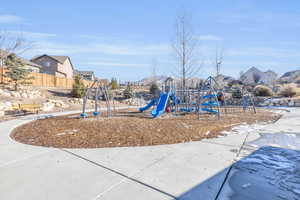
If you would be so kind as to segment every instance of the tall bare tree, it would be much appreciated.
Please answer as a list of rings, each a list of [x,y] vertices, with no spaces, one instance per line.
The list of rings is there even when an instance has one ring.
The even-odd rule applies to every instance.
[[[182,88],[186,88],[187,84],[187,80],[194,76],[199,72],[201,67],[203,63],[200,62],[200,52],[198,40],[195,34],[194,34],[190,18],[188,17],[186,13],[181,13],[183,14],[178,15],[176,19],[175,28],[175,36],[172,42],[172,46],[176,60],[178,68],[177,69],[177,74],[181,79]]]
[[[156,59],[153,59],[151,65],[151,84],[156,84],[157,82],[157,71],[158,63]]]
[[[223,56],[224,50],[225,49],[216,47],[215,57],[215,61],[214,65],[215,63],[216,75],[218,77],[220,75],[221,67],[223,60]]]

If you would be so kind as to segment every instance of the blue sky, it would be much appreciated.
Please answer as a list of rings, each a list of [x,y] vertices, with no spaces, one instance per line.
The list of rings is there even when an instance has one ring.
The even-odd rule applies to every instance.
[[[108,1],[91,0],[81,1],[62,0],[40,1],[29,1],[12,0],[2,2],[0,8],[0,30],[15,34],[22,32],[23,36],[34,43],[34,48],[23,55],[26,59],[39,54],[62,55],[70,56],[75,67],[80,70],[94,70],[99,77],[106,78],[116,77],[122,80],[137,80],[151,75],[152,61],[156,60],[158,74],[173,75],[176,68],[172,54],[171,41],[174,31],[175,16],[183,9],[191,16],[195,34],[199,40],[201,47],[201,58],[205,63],[198,77],[204,77],[214,73],[212,63],[216,46],[222,47],[224,51],[223,63],[221,73],[237,77],[240,71],[244,71],[253,66],[266,70],[270,69],[280,74],[290,70],[300,69],[300,1],[296,0],[213,0],[209,1],[189,0],[158,0],[146,1],[138,0],[118,1],[114,0]]]

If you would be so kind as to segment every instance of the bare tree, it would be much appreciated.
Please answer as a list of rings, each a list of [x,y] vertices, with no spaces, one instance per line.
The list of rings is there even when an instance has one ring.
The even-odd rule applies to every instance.
[[[157,82],[157,71],[158,63],[156,59],[153,59],[151,65],[151,74],[152,72],[151,77],[151,84],[156,84]]]
[[[172,42],[172,46],[177,63],[178,67],[177,71],[177,75],[181,78],[182,86],[184,88],[186,88],[187,80],[199,72],[201,67],[203,63],[200,62],[199,47],[198,41],[194,33],[192,28],[191,21],[187,15],[185,13],[178,15],[176,20],[175,27],[175,37]]]
[[[23,53],[28,50],[32,48],[32,43],[28,42],[23,38],[21,33],[19,34],[13,34],[8,32],[2,31],[0,31],[0,58],[1,78],[1,83],[3,83],[4,71],[4,63],[8,56],[13,53],[16,55],[22,54]]]
[[[220,48],[216,47],[215,57],[215,61],[214,65],[215,63],[216,75],[218,77],[220,75],[221,67],[223,60],[223,54],[224,50],[223,48],[219,49]]]

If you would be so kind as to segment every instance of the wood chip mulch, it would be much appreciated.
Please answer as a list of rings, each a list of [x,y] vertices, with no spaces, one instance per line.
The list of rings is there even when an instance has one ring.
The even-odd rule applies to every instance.
[[[196,141],[206,138],[211,138],[219,136],[223,130],[229,130],[234,126],[242,123],[271,122],[279,119],[280,115],[263,110],[258,110],[257,115],[250,112],[240,112],[223,115],[219,121],[212,115],[203,116],[199,121],[196,114],[177,115],[171,114],[167,114],[160,118],[154,119],[150,118],[148,113],[139,113],[131,111],[120,111],[110,118],[103,116],[98,118],[92,117],[84,119],[76,117],[79,115],[73,115],[37,120],[27,124],[18,127],[12,132],[11,137],[17,141],[27,144],[41,146],[61,148],[90,148],[113,147],[144,146],[179,143],[185,142]]]

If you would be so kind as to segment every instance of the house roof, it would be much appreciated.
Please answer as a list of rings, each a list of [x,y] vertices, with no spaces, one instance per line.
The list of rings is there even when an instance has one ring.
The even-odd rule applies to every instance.
[[[94,75],[94,72],[92,71],[81,71],[77,70],[76,69],[75,74],[86,75]]]
[[[32,58],[31,61],[32,61],[36,60],[44,56],[50,57],[51,58],[62,64],[70,57],[66,56],[58,56],[50,55],[42,54],[44,55],[39,55]]]
[[[42,68],[42,66],[32,62],[28,60],[21,57],[17,56],[24,64],[39,68]],[[14,54],[5,50],[0,49],[0,56],[2,56],[6,57],[12,54]]]
[[[40,55],[35,57],[30,60],[33,61],[40,58],[41,57],[46,56],[51,58],[62,64],[63,64],[68,58],[70,62],[73,69],[74,69],[74,67],[72,63],[70,58],[68,57],[70,56],[61,56],[51,55],[43,54],[45,55]]]
[[[42,66],[37,64],[25,59],[21,58],[20,59],[27,65],[29,65],[35,67],[42,68]]]
[[[67,56],[59,56],[47,55],[50,57],[56,60],[60,63],[62,64],[68,59],[70,58]]]

